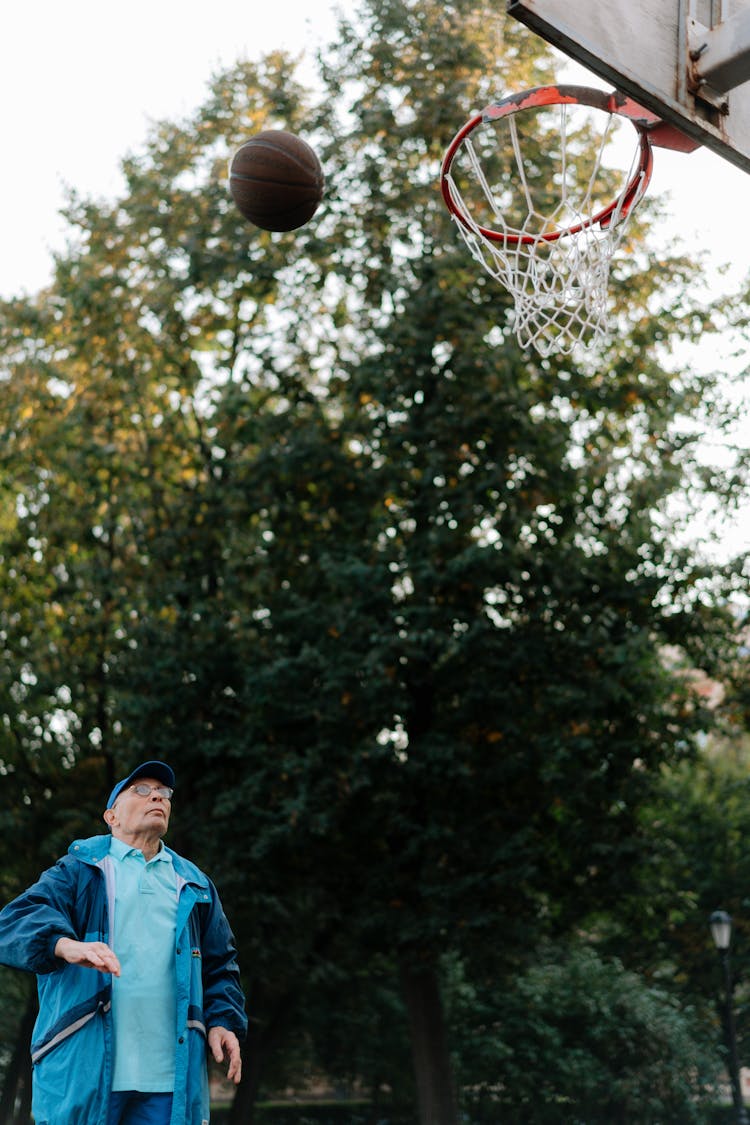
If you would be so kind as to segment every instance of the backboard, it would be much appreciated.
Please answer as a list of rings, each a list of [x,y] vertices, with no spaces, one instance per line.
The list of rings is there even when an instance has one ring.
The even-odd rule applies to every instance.
[[[665,121],[743,169],[750,170],[750,0],[507,0],[507,11],[544,38]]]

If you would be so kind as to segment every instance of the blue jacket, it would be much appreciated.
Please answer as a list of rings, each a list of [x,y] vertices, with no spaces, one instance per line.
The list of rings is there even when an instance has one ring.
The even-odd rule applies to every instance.
[[[89,968],[68,964],[53,955],[59,937],[108,943],[114,902],[114,873],[109,834],[76,841],[56,865],[43,873],[39,881],[0,911],[0,963],[38,974],[39,1014],[32,1037],[33,1089],[32,1111],[37,1125],[106,1125],[111,1079],[112,1053],[111,976]],[[210,1121],[205,1037],[212,1026],[225,1026],[243,1040],[247,1025],[233,938],[214,885],[196,866],[170,850],[178,885],[178,907],[174,950],[177,988],[177,1029],[175,1085],[171,1125],[206,1125]]]

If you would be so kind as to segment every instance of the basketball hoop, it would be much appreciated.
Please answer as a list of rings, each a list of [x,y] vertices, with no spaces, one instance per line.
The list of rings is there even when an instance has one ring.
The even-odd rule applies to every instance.
[[[522,348],[534,347],[542,356],[571,353],[578,343],[590,345],[603,338],[607,332],[608,286],[611,260],[650,181],[653,159],[649,131],[660,125],[657,116],[622,95],[576,86],[549,86],[520,92],[488,106],[465,124],[448,147],[442,164],[441,187],[444,200],[473,257],[512,294],[515,308],[514,330]],[[636,151],[632,152],[633,133],[627,128],[627,154],[623,160],[620,127],[623,118],[634,128]],[[614,150],[624,172],[608,164]]]

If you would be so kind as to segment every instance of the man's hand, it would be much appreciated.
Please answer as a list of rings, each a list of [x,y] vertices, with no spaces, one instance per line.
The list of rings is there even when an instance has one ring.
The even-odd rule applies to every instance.
[[[236,1035],[224,1027],[216,1026],[210,1029],[208,1033],[208,1044],[217,1063],[222,1064],[228,1057],[229,1063],[227,1077],[236,1084],[240,1083],[242,1065],[241,1060],[240,1045]]]
[[[115,954],[106,944],[99,942],[82,942],[62,936],[56,943],[54,952],[56,956],[71,964],[77,964],[119,977],[121,970],[119,961]]]

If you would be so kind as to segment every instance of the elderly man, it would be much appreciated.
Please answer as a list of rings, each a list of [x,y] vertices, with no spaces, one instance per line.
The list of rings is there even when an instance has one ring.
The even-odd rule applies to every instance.
[[[233,938],[214,886],[197,867],[162,844],[169,822],[175,779],[171,767],[160,761],[144,762],[114,787],[103,815],[111,833],[79,841],[30,888],[0,911],[0,963],[37,973],[40,1009],[32,1039],[33,1111],[36,1125],[208,1125],[207,1046],[217,1062],[228,1062],[228,1077],[237,1084],[241,1074],[240,1040],[247,1029]]]

